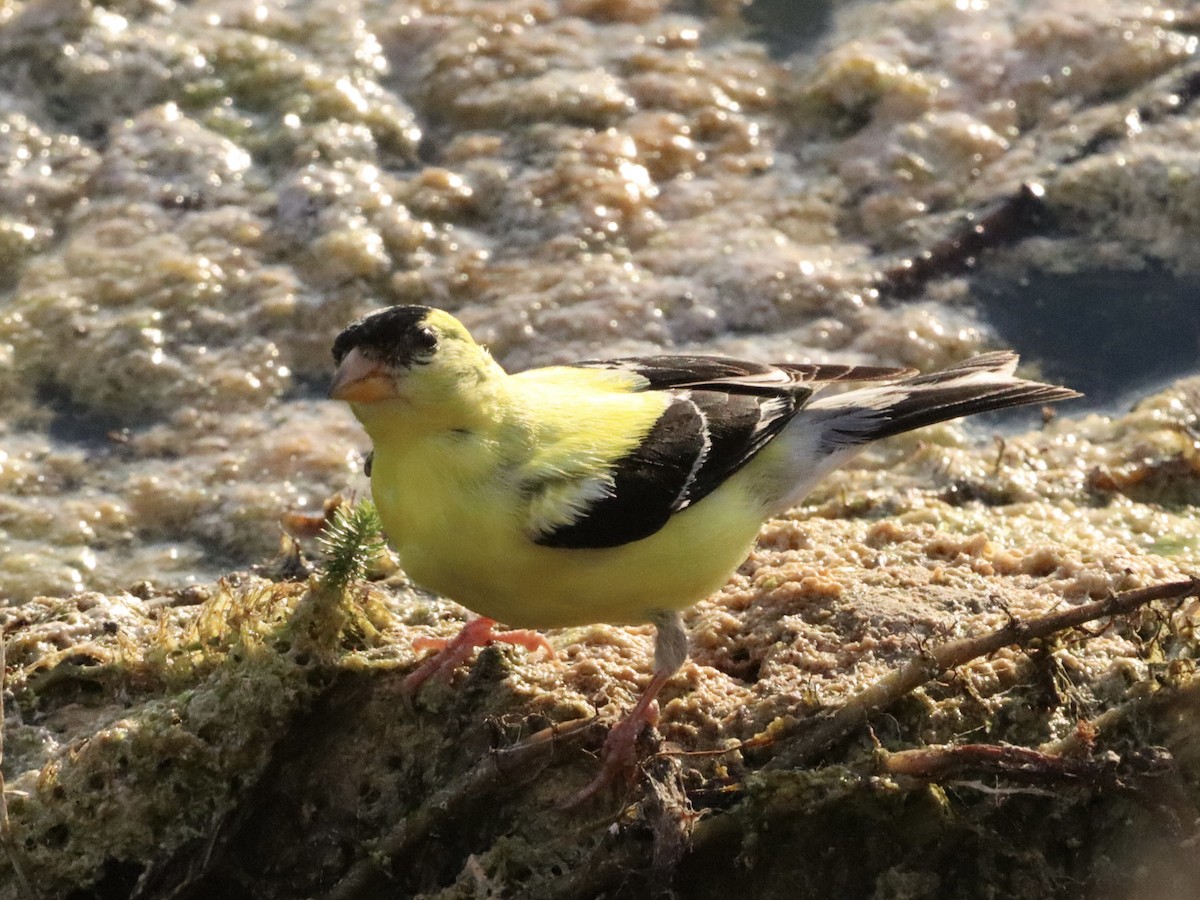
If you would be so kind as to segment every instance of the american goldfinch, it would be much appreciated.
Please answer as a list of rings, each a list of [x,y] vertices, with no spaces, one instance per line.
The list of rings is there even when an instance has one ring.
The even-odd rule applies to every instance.
[[[1076,391],[1015,378],[1016,354],[989,352],[930,375],[907,369],[811,364],[766,364],[707,356],[662,356],[595,360],[508,374],[448,312],[421,306],[396,306],[372,313],[348,326],[332,345],[336,371],[329,397],[348,402],[374,443],[370,486],[384,529],[413,581],[480,614],[431,662],[409,678],[411,690],[435,671],[458,665],[476,647],[498,639],[538,646],[545,643],[535,632],[494,632],[497,621],[531,630],[595,623],[655,623],[655,675],[631,714],[608,735],[603,772],[580,796],[591,795],[630,759],[637,734],[651,717],[653,699],[688,655],[680,611],[717,590],[747,555],[764,520],[796,505],[817,481],[875,440],[947,419],[1011,406],[1071,399]],[[877,384],[814,399],[823,384],[854,381]]]

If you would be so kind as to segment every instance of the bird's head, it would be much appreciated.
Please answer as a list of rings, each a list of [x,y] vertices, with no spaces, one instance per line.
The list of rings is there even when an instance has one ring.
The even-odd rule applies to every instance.
[[[331,350],[337,367],[329,394],[330,398],[349,402],[357,417],[372,431],[372,421],[381,417],[391,420],[419,418],[430,425],[477,402],[481,385],[503,372],[458,320],[444,311],[422,306],[395,306],[371,313],[346,327],[337,337]]]

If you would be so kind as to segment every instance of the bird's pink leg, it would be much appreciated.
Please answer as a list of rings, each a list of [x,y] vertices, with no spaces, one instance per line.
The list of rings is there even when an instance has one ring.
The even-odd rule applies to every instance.
[[[687,637],[679,613],[665,612],[655,616],[654,621],[657,628],[654,675],[635,705],[623,719],[609,731],[601,752],[601,769],[589,784],[562,804],[563,808],[570,809],[586,801],[613,783],[624,773],[628,779],[635,768],[637,739],[645,726],[657,724],[657,696],[668,681],[681,666],[687,657]]]
[[[618,780],[618,776],[625,775],[629,781],[635,770],[637,740],[644,727],[656,724],[658,717],[656,697],[674,672],[661,672],[656,673],[635,705],[626,716],[609,731],[601,751],[601,769],[588,785],[565,802],[562,807],[569,809],[581,804]]]
[[[448,680],[454,670],[468,659],[475,648],[487,646],[497,641],[524,646],[531,651],[544,648],[552,659],[555,653],[548,641],[539,632],[528,630],[495,631],[496,620],[485,617],[477,617],[468,621],[453,639],[421,638],[413,642],[413,650],[434,649],[438,651],[407,676],[402,684],[405,695],[414,696],[429,678],[435,675]]]

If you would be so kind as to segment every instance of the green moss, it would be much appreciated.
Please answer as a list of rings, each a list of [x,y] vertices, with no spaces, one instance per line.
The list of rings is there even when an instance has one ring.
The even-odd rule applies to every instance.
[[[9,682],[25,720],[43,725],[8,725],[5,766],[6,782],[23,786],[8,798],[11,821],[35,884],[51,893],[85,886],[100,878],[111,860],[144,867],[205,834],[234,807],[244,788],[264,766],[283,727],[312,694],[303,666],[274,646],[289,633],[288,613],[303,594],[302,586],[250,582],[238,587],[226,584],[201,605],[164,617],[136,643],[123,633],[130,623],[105,631],[67,653],[44,656],[37,651],[39,637],[55,627],[55,612],[23,630],[9,627]],[[78,606],[65,600],[57,616],[71,616]]]

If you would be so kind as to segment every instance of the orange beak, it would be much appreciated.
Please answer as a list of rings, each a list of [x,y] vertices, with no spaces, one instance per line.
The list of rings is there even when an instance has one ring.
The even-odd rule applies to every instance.
[[[336,371],[328,395],[330,399],[345,401],[353,403],[364,403],[397,398],[395,384],[382,365],[369,361],[357,349],[353,349],[344,358]]]

